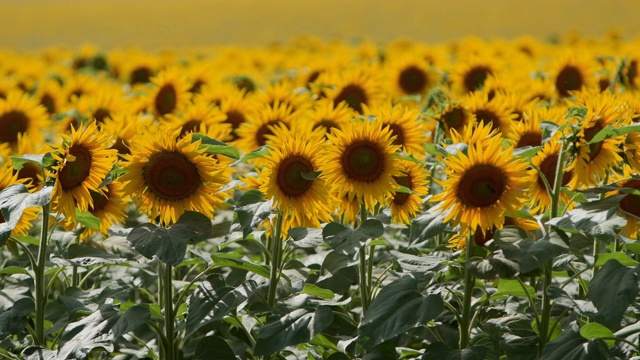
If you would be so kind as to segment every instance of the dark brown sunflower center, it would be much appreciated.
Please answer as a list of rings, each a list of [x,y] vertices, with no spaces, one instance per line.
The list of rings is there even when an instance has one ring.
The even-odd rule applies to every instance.
[[[90,190],[90,194],[92,201],[93,206],[91,208],[91,214],[95,214],[105,209],[106,205],[108,204],[109,192],[109,187],[105,186],[103,189],[104,193],[102,193]]]
[[[203,121],[199,120],[193,119],[186,122],[182,125],[181,131],[179,135],[179,139],[190,133],[198,131],[199,128]]]
[[[472,92],[481,89],[484,85],[485,81],[488,76],[492,74],[492,70],[485,66],[477,66],[472,68],[464,75],[463,80],[464,87],[467,92]]]
[[[553,187],[555,183],[558,158],[558,154],[551,154],[544,159],[539,166],[540,170],[550,186]],[[569,181],[571,176],[571,172],[563,172],[562,186],[566,185]],[[538,175],[537,180],[538,185],[543,189],[547,189],[544,180]]]
[[[457,188],[459,199],[464,206],[475,207],[487,207],[495,204],[502,196],[507,186],[507,178],[502,169],[488,164],[480,164],[474,166],[466,171],[462,176]]]
[[[119,155],[123,155],[130,154],[130,150],[126,141],[121,138],[119,136],[111,147],[112,149],[116,149]]]
[[[464,111],[462,107],[455,107],[442,114],[442,119],[445,124],[447,128],[452,129],[461,130],[462,126],[465,122],[465,115]]]
[[[521,121],[524,119],[524,115],[522,111],[520,110],[514,110],[510,113],[513,115],[515,115],[514,117],[514,121],[520,122]]]
[[[110,118],[111,116],[111,112],[107,109],[103,108],[99,108],[93,113],[93,117],[98,124],[103,123],[106,118]]]
[[[24,112],[17,110],[12,110],[0,115],[0,129],[2,129],[0,132],[0,142],[7,143],[13,143],[17,142],[18,135],[26,132],[29,126],[30,121]]]
[[[266,136],[270,135],[274,135],[271,129],[271,127],[281,123],[288,127],[287,125],[280,120],[279,119],[275,119],[268,122],[260,126],[260,128],[256,131],[255,138],[256,142],[259,146],[263,146],[265,145],[267,140]]]
[[[6,99],[7,95],[4,91],[0,90],[0,99]]]
[[[341,164],[344,171],[348,177],[354,180],[362,182],[374,182],[379,179],[385,169],[384,158],[384,154],[377,144],[366,140],[362,140],[350,144],[345,150],[341,159]]]
[[[282,160],[277,170],[277,184],[281,191],[286,195],[290,197],[298,197],[305,193],[313,184],[313,180],[306,180],[301,174],[310,173],[314,171],[311,161],[309,159],[299,155],[294,155]]]
[[[593,126],[584,130],[584,139],[588,142],[592,140],[595,135],[604,129],[604,124],[599,119]],[[602,141],[597,142],[588,145],[590,150],[589,157],[591,162],[599,154],[602,148]]]
[[[485,109],[479,109],[474,113],[478,121],[479,122],[483,122],[487,125],[491,125],[494,129],[496,129],[500,130],[500,122],[501,124],[499,117],[493,112],[489,110]]]
[[[564,97],[568,96],[570,91],[580,90],[584,83],[583,75],[579,69],[575,67],[570,65],[566,65],[558,74],[556,78],[555,85],[558,92],[560,96]]]
[[[411,176],[407,176],[393,177],[399,186],[403,186],[411,190],[413,185]],[[409,199],[410,193],[400,192],[396,192],[393,198],[393,203],[397,205],[401,205],[405,203]]]
[[[41,182],[38,177],[41,173],[40,167],[34,163],[30,162],[25,162],[23,166],[17,173],[19,179],[26,179],[34,186],[39,186]]]
[[[603,92],[609,89],[610,85],[610,82],[608,78],[604,77],[598,80],[598,85],[601,92]]]
[[[428,81],[426,73],[421,69],[416,66],[409,66],[401,71],[398,80],[398,84],[405,94],[418,94],[423,92],[426,88]]]
[[[200,176],[196,167],[184,154],[177,152],[161,151],[152,154],[143,170],[143,175],[145,183],[153,194],[157,197],[168,200],[179,200],[187,197],[195,192],[201,184]]]
[[[384,124],[384,126],[389,126],[390,131],[391,129],[392,136],[395,136],[395,140],[394,138],[393,143],[395,145],[404,145],[405,143],[404,130],[400,125],[396,124]]]
[[[160,88],[155,98],[154,102],[155,108],[158,114],[162,116],[171,113],[175,110],[177,102],[177,94],[174,86],[170,84],[166,84]]]
[[[542,135],[540,132],[528,131],[522,134],[516,145],[516,148],[524,147],[526,146],[530,146],[534,147],[539,146],[542,144]]]
[[[129,81],[131,85],[148,83],[153,75],[153,74],[152,70],[146,67],[138,67],[131,72],[130,77],[130,81]]]
[[[316,123],[313,127],[313,129],[322,128],[324,128],[327,133],[330,133],[332,128],[339,128],[338,124],[334,121],[329,119],[322,119],[322,120]]]
[[[628,65],[627,70],[627,76],[628,82],[630,86],[635,88],[637,86],[636,82],[638,79],[638,69],[639,65],[637,60],[631,60]]]
[[[197,79],[199,80],[196,80],[188,91],[191,93],[195,94],[200,93],[202,86],[206,85],[205,84],[205,82],[201,80]]]
[[[321,72],[317,70],[312,72],[308,75],[307,82],[307,84],[310,84],[316,81],[320,75],[321,73]]]
[[[58,181],[60,182],[62,190],[66,192],[71,191],[82,183],[90,174],[92,162],[92,153],[88,148],[80,144],[75,144],[69,149],[66,162],[58,174]],[[68,155],[72,155],[74,159],[70,159]]]
[[[51,95],[47,94],[43,94],[41,98],[40,99],[40,104],[46,108],[48,114],[55,114],[57,110],[55,104],[54,98]]]
[[[334,103],[336,106],[344,100],[347,104],[347,105],[359,113],[362,113],[362,104],[367,104],[368,99],[365,90],[360,86],[356,84],[350,84],[345,86],[334,99]]]
[[[628,194],[623,197],[619,205],[622,210],[635,216],[640,218],[640,196],[633,194]],[[631,180],[624,183],[623,187],[636,189],[640,191],[640,180]]]
[[[227,118],[224,122],[232,125],[232,140],[235,140],[239,137],[236,133],[236,131],[240,126],[242,124],[246,121],[246,119],[243,113],[233,110],[231,110],[226,113],[227,117]]]

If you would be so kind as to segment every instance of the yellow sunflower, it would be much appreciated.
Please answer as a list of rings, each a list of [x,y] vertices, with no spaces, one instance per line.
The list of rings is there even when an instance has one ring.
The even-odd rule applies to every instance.
[[[100,220],[100,229],[95,229],[87,228],[81,235],[82,239],[87,239],[97,234],[106,235],[110,227],[114,225],[122,224],[127,216],[126,212],[130,199],[124,195],[123,188],[123,184],[116,182],[111,182],[101,188],[101,192],[95,191],[89,191],[92,199],[92,204],[87,211]],[[69,219],[65,225],[69,230],[76,227],[75,219]]]
[[[507,137],[510,135],[513,124],[513,116],[503,101],[497,97],[491,101],[488,101],[487,94],[480,92],[474,92],[462,100],[468,108],[470,113],[473,114],[478,122],[483,122],[491,125],[501,133],[503,137]]]
[[[192,142],[192,136],[188,135],[177,141],[178,131],[171,133],[152,133],[147,130],[138,136],[130,143],[131,155],[125,155],[126,162],[122,165],[127,172],[116,180],[124,183],[124,194],[133,194],[141,210],[161,224],[168,225],[175,223],[185,211],[197,211],[207,216],[213,217],[215,208],[220,205],[222,199],[217,193],[228,181],[223,175],[223,168],[215,159],[206,155],[199,140]]]
[[[160,125],[168,132],[172,132],[177,129],[180,129],[179,136],[181,138],[190,133],[199,132],[203,133],[202,128],[207,128],[215,136],[214,138],[221,141],[225,141],[229,140],[231,132],[231,125],[223,122],[227,119],[225,114],[205,100],[202,97],[177,115],[169,114]]]
[[[624,153],[628,164],[633,167],[636,171],[640,171],[640,132],[633,132],[626,135],[625,140],[623,144]]]
[[[624,235],[633,239],[638,239],[638,235],[640,230],[640,196],[632,193],[628,193],[620,200],[619,207],[620,211],[618,213],[627,220],[627,224],[623,227],[622,232]],[[640,179],[636,178],[631,178],[618,185],[622,188],[628,188],[638,190],[640,190]]]
[[[107,133],[99,131],[95,123],[91,123],[87,127],[76,130],[72,128],[70,136],[62,134],[63,140],[62,144],[52,152],[53,158],[59,162],[53,169],[53,177],[55,181],[52,197],[53,208],[68,218],[74,218],[76,206],[80,211],[86,211],[93,203],[90,191],[101,191],[99,187],[112,169],[116,159],[117,150],[109,149],[110,139]]]
[[[107,118],[101,128],[103,132],[109,134],[113,140],[110,148],[117,150],[119,158],[123,158],[125,154],[130,154],[130,144],[136,134],[139,130],[148,126],[151,122],[151,117],[140,114],[136,115],[128,114],[115,115],[113,118]]]
[[[341,129],[357,115],[347,104],[343,102],[335,105],[333,101],[328,99],[320,99],[315,102],[313,107],[302,120],[307,127],[311,129],[307,131],[319,131],[324,135],[330,133],[333,128]]]
[[[293,112],[309,109],[313,103],[311,99],[309,91],[305,88],[296,88],[293,83],[286,81],[280,81],[267,85],[265,89],[256,91],[254,98],[259,105],[258,106],[266,105],[272,107],[273,107],[277,104],[288,106],[291,110]]]
[[[24,182],[30,190],[40,190],[44,184],[44,176],[40,166],[32,162],[24,162],[20,170],[17,171],[18,179]],[[35,143],[25,134],[19,134],[16,155],[20,156],[28,154],[43,154],[48,151],[46,144],[40,143]],[[12,164],[11,159],[8,163]]]
[[[601,93],[591,95],[586,95],[585,102],[588,112],[577,133],[576,150],[576,156],[568,168],[574,175],[568,185],[572,189],[591,186],[597,184],[605,179],[609,170],[622,161],[620,145],[625,141],[625,136],[617,136],[605,139],[601,141],[589,144],[595,135],[608,126],[618,127],[631,121],[631,113],[626,105],[618,101],[612,93]]]
[[[61,86],[59,82],[54,79],[47,79],[39,84],[33,97],[37,99],[41,105],[45,107],[48,114],[53,115],[59,112],[66,103],[66,99],[64,99]]]
[[[100,126],[105,120],[125,111],[124,96],[119,87],[108,84],[103,84],[100,90],[97,90],[96,93],[90,96],[83,96],[75,103],[75,108],[79,116],[89,121],[94,121]]]
[[[398,163],[401,169],[401,175],[395,177],[397,184],[403,186],[412,192],[408,193],[404,192],[396,192],[387,198],[387,203],[390,208],[393,223],[408,224],[418,211],[422,209],[423,203],[422,198],[427,195],[428,171],[421,164],[405,160]]]
[[[425,95],[429,89],[438,83],[439,79],[437,73],[433,71],[427,61],[417,55],[404,54],[399,56],[395,56],[385,63],[386,82],[388,91],[396,97],[411,95]]]
[[[293,113],[290,107],[283,104],[276,103],[274,107],[266,106],[252,114],[249,120],[240,125],[236,132],[239,138],[235,143],[240,150],[247,152],[252,151],[267,144],[267,135],[271,135],[273,126],[279,125],[283,125],[291,129],[296,121],[300,119],[301,113],[297,112]]]
[[[475,117],[470,112],[463,104],[456,102],[448,102],[446,106],[439,113],[436,118],[444,128],[446,137],[450,137],[453,129],[461,133],[465,127],[475,121]]]
[[[261,176],[265,179],[260,188],[267,198],[273,198],[275,207],[285,215],[284,231],[294,227],[312,227],[319,228],[322,222],[330,221],[335,207],[335,203],[330,195],[330,186],[321,174],[316,180],[311,180],[307,177],[318,170],[323,161],[321,149],[324,145],[324,138],[317,136],[309,138],[300,133],[293,133],[283,125],[274,129],[273,137],[277,139],[269,144],[269,154],[262,158],[261,162],[264,166]]]
[[[530,185],[526,177],[527,164],[513,156],[513,148],[502,149],[502,140],[500,136],[495,135],[489,138],[470,143],[466,153],[459,152],[455,155],[449,155],[445,161],[447,179],[438,182],[442,185],[444,191],[431,198],[435,202],[439,202],[437,207],[446,212],[445,221],[452,221],[454,226],[461,225],[464,232],[479,229],[484,232],[494,227],[501,229],[504,223],[505,213],[514,213],[523,206],[525,189]]]
[[[149,110],[160,118],[179,111],[185,108],[189,102],[190,97],[189,88],[189,83],[179,71],[178,69],[168,69],[161,71],[156,77],[150,78],[153,85],[149,100]]]
[[[0,143],[7,143],[14,151],[17,150],[18,140],[19,133],[27,136],[35,143],[42,143],[43,136],[42,131],[48,128],[49,123],[45,108],[39,105],[37,101],[29,97],[26,93],[16,90],[9,93],[6,99],[0,99],[0,139]]]
[[[377,202],[382,202],[386,196],[390,196],[395,191],[397,184],[394,178],[402,175],[395,154],[401,146],[393,144],[394,138],[389,127],[384,127],[382,122],[377,119],[373,121],[366,119],[350,122],[342,131],[334,128],[328,136],[330,143],[327,149],[324,163],[321,167],[322,172],[337,194],[337,198],[341,199],[347,196],[351,200],[355,198],[360,202],[364,202],[368,210],[372,211]]]
[[[33,225],[33,221],[38,218],[38,208],[31,207],[24,210],[18,222],[12,232],[15,235],[27,235],[28,231]],[[11,185],[25,182],[18,179],[11,166],[2,165],[4,166],[0,166],[0,192]],[[0,223],[4,223],[6,220],[0,211]]]
[[[463,95],[483,89],[486,80],[489,76],[498,74],[495,59],[479,57],[473,57],[458,64],[451,75],[452,87],[458,94]]]
[[[512,129],[512,132],[509,138],[510,143],[516,148],[528,146],[536,147],[542,145],[543,135],[541,124],[542,121],[550,121],[561,126],[565,121],[564,116],[566,113],[566,109],[559,107],[553,107],[549,108],[543,107],[532,108],[529,112],[525,112],[521,121],[515,123]]]
[[[423,146],[426,141],[420,110],[408,108],[400,104],[394,105],[387,101],[383,101],[370,106],[362,105],[364,116],[372,115],[379,119],[382,124],[390,129],[392,134],[395,138],[392,144],[401,146],[401,150],[407,153],[415,155],[420,155],[426,153]]]
[[[556,138],[546,142],[542,148],[530,161],[536,168],[529,169],[528,176],[531,185],[528,190],[529,207],[531,208],[531,212],[535,214],[539,214],[544,212],[551,207],[551,199],[548,190],[542,176],[544,176],[552,191],[556,179],[555,177],[559,159],[559,153],[561,149],[561,140],[558,135]],[[560,199],[561,204],[569,208],[573,205],[569,203],[570,199],[568,194],[561,192]],[[561,185],[566,187],[572,175],[571,171],[564,171]]]
[[[554,81],[556,92],[560,98],[564,98],[570,96],[571,92],[580,90],[584,88],[589,89],[597,85],[595,74],[595,70],[597,66],[589,57],[589,55],[572,53],[568,55],[560,57],[552,66],[551,75]]]
[[[325,73],[318,79],[318,83],[328,87],[323,88],[327,98],[332,99],[336,105],[342,102],[346,102],[348,106],[357,112],[362,113],[362,105],[369,105],[383,98],[384,94],[381,89],[381,82],[377,75],[375,70],[370,66],[363,65],[352,69],[346,70],[336,73]]]

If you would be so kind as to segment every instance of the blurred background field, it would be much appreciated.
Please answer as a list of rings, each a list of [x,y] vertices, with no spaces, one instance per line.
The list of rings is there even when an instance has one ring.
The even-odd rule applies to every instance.
[[[150,50],[203,46],[218,44],[261,45],[285,41],[298,35],[313,35],[324,39],[343,38],[364,38],[378,42],[385,42],[399,37],[428,42],[442,42],[473,35],[483,38],[511,38],[522,35],[530,35],[543,39],[573,31],[585,36],[601,36],[614,29],[628,39],[637,37],[640,32],[638,17],[639,0],[543,0],[535,1],[513,0],[427,0],[332,0],[312,1],[290,0],[240,0],[228,1],[184,0],[179,1],[159,0],[0,0],[0,48],[27,50],[60,45],[73,48],[90,43],[104,49],[128,46],[135,46]]]

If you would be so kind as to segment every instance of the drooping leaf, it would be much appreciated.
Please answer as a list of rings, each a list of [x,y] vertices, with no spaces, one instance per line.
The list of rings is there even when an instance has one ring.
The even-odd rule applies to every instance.
[[[614,259],[624,266],[636,266],[640,264],[639,262],[633,259],[623,252],[615,252],[611,253],[599,253],[596,258],[596,262],[595,262],[594,266],[598,267],[602,266],[610,260]]]
[[[0,340],[2,340],[9,336],[19,333],[25,329],[28,323],[28,315],[35,311],[35,304],[33,300],[29,298],[22,298],[17,300],[9,310],[0,313]]]
[[[11,156],[13,167],[17,172],[22,169],[25,163],[32,163],[36,164],[40,167],[43,167],[43,160],[46,154],[27,154],[19,156]]]
[[[562,254],[568,251],[568,246],[559,234],[554,231],[552,231],[542,238],[535,241],[522,229],[510,226],[494,232],[494,241],[502,250],[505,257],[518,263],[520,269],[520,273],[527,273],[540,268],[543,264],[557,256]]]
[[[195,141],[201,140],[201,148],[205,149],[206,153],[211,154],[217,154],[226,156],[235,160],[240,159],[240,155],[238,149],[228,144],[211,138],[205,135],[198,133],[194,133],[192,139],[195,143]]]
[[[325,242],[329,244],[335,251],[345,255],[352,256],[357,253],[360,248],[365,245],[367,240],[379,237],[384,233],[384,228],[381,222],[376,219],[366,219],[357,229],[353,230],[341,224],[335,222],[327,224],[323,229],[322,233]]]
[[[220,253],[217,255],[212,255],[211,257],[214,263],[219,266],[224,266],[244,270],[257,274],[266,278],[269,278],[269,270],[265,266],[256,264],[245,260],[225,257],[221,256],[224,254]]]
[[[432,208],[422,215],[413,219],[411,223],[409,239],[410,245],[420,243],[441,233],[446,228],[446,224],[444,222],[444,216],[441,211],[434,210]]]
[[[40,346],[29,346],[23,350],[21,354],[24,360],[57,360],[56,352],[47,348]]]
[[[192,360],[208,360],[212,359],[227,360],[235,360],[237,359],[232,349],[225,340],[217,336],[206,336],[201,339],[196,346],[196,350],[193,356]]]
[[[0,214],[4,217],[4,222],[0,223],[0,246],[9,238],[12,231],[16,226],[25,209],[32,207],[38,207],[50,203],[53,186],[46,186],[31,194],[24,184],[13,184],[0,191]]]
[[[608,346],[612,346],[615,344],[615,340],[613,339],[615,336],[612,331],[603,325],[596,322],[592,322],[583,326],[580,330],[580,335],[589,340],[594,339],[603,339]]]
[[[577,326],[574,324],[563,331],[562,335],[555,340],[547,344],[544,349],[542,355],[542,359],[555,360],[604,360],[609,358],[608,354],[607,347],[603,341],[597,339],[591,340],[586,339],[580,335]]]
[[[100,230],[100,219],[95,216],[89,211],[80,211],[77,207],[75,210],[76,218],[77,222],[87,228],[96,230]]]
[[[422,358],[424,360],[434,359],[451,360],[482,360],[486,358],[483,354],[487,352],[480,348],[474,347],[467,349],[454,349],[441,342],[435,342],[427,346]]]
[[[94,247],[76,244],[70,244],[67,253],[67,260],[70,264],[78,266],[88,266],[100,264],[119,264],[127,261],[126,260],[115,255]]]
[[[517,280],[505,279],[501,279],[498,283],[498,291],[493,295],[496,296],[503,295],[521,297],[525,298],[528,296],[532,298],[537,298],[536,291],[534,288],[529,285],[524,284],[524,288]]]
[[[384,287],[373,301],[365,314],[359,328],[359,346],[364,350],[369,349],[383,342],[401,334],[417,326],[423,325],[437,317],[444,309],[443,299],[438,295],[424,295],[418,287],[418,279],[412,275],[408,275],[394,281]]]
[[[290,240],[288,242],[290,245],[301,248],[316,248],[324,243],[322,233],[322,229],[310,228],[293,228],[289,230],[289,236]]]
[[[604,199],[585,203],[573,209],[568,211],[561,217],[549,220],[549,224],[563,229],[574,230],[588,230],[604,223],[615,215],[619,202],[625,194],[608,197]]]
[[[316,285],[307,283],[301,292],[303,294],[305,294],[317,296],[326,299],[333,299],[335,295],[334,294],[331,290],[322,288]]]
[[[265,200],[263,195],[259,190],[253,189],[244,193],[237,201],[235,210],[236,218],[242,229],[243,234],[243,238],[245,238],[266,219],[272,214],[272,200]]]
[[[326,306],[320,306],[316,309],[305,309],[307,308],[296,309],[281,316],[275,315],[269,317],[266,324],[261,330],[255,346],[254,355],[259,356],[273,354],[286,347],[303,343],[309,341],[330,326],[333,321],[334,316],[330,307]]]
[[[624,266],[614,259],[611,259],[600,269],[589,284],[589,291],[588,296],[598,310],[599,315],[603,317],[600,322],[613,330],[618,329],[623,316],[626,310],[635,299],[640,289],[637,281],[640,271],[640,267],[631,268]]]
[[[447,259],[431,255],[423,255],[419,256],[403,253],[398,251],[392,250],[391,253],[396,258],[398,263],[404,271],[411,272],[425,272],[433,269],[441,264],[441,263]]]
[[[212,275],[200,284],[187,300],[188,311],[186,321],[186,337],[190,336],[204,326],[221,319],[232,311],[236,310],[240,306],[247,301],[250,296],[257,290],[257,283],[252,280],[248,280],[236,287],[231,287],[226,284],[220,275]]]
[[[472,273],[477,277],[483,279],[494,279],[498,277],[507,279],[517,275],[520,270],[519,264],[506,258],[505,258],[501,250],[498,250],[487,258],[472,258],[469,262],[469,266]]]
[[[592,144],[603,141],[608,138],[627,134],[633,132],[640,132],[640,124],[635,124],[614,128],[613,126],[609,125],[604,128],[594,135],[592,139],[587,144]]]

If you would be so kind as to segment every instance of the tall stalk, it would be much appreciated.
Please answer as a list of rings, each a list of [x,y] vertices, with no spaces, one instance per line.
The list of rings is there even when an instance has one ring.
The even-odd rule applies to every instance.
[[[45,271],[48,249],[48,232],[49,224],[50,204],[43,205],[42,224],[38,254],[37,263],[35,270],[35,305],[36,309],[35,330],[35,345],[46,346],[46,340],[44,334],[45,311],[46,307],[47,299],[45,277]]]
[[[461,350],[467,348],[469,344],[472,324],[471,323],[471,302],[475,279],[470,270],[469,264],[468,264],[472,254],[473,240],[474,242],[473,236],[469,231],[467,238],[465,248],[464,279],[464,291],[462,307],[461,322],[459,325],[460,338],[459,343]]]
[[[366,245],[360,248],[359,253],[359,273],[360,289],[361,301],[363,309],[363,315],[368,310],[371,300],[370,288],[371,280],[367,275],[369,275],[369,267],[367,261],[367,256]],[[364,202],[361,206],[360,213],[361,216],[360,221],[360,225],[366,221],[368,214]],[[372,263],[371,266],[372,269]]]
[[[276,304],[277,287],[279,283],[283,249],[282,248],[282,234],[281,236],[284,215],[280,212],[277,216],[276,224],[270,245],[270,257],[271,261],[270,266],[270,280],[268,292],[268,305],[272,308],[274,308]]]
[[[170,360],[176,359],[176,351],[175,347],[176,343],[175,335],[174,320],[173,297],[173,283],[172,285],[173,276],[172,265],[160,262],[160,267],[162,272],[161,281],[161,298],[163,298],[162,305],[164,309],[164,332],[167,340],[163,359]]]

